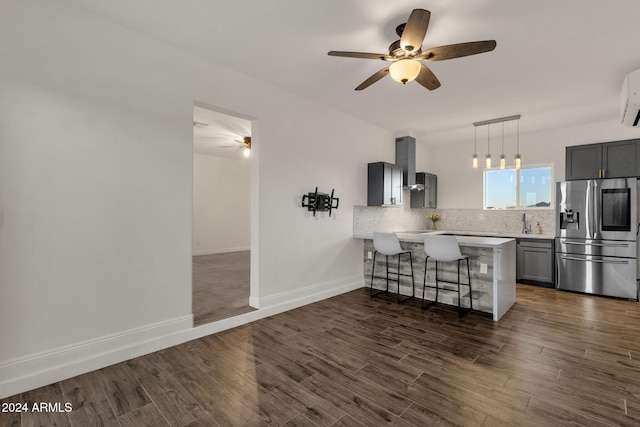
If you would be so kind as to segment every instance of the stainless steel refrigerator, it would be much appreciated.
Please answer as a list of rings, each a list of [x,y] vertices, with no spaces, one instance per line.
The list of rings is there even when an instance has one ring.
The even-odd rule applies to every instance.
[[[556,289],[638,300],[638,234],[639,227],[638,220],[638,183],[636,178],[622,178],[557,182],[556,187]]]

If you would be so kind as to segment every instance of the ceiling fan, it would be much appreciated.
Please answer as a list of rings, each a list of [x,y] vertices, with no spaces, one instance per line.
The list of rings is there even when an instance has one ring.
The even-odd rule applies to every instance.
[[[339,51],[329,51],[328,55],[335,56],[388,61],[391,65],[377,72],[360,84],[355,90],[362,90],[389,74],[394,80],[404,84],[415,79],[420,84],[430,90],[437,89],[441,84],[432,71],[420,61],[434,61],[452,59],[492,51],[496,46],[496,40],[478,41],[454,44],[432,48],[422,51],[422,44],[429,24],[430,12],[423,9],[413,9],[406,23],[397,26],[396,32],[400,38],[389,46],[389,53],[385,54]]]
[[[218,148],[243,148],[243,156],[245,157],[249,157],[251,153],[251,138],[252,137],[248,136],[243,138],[243,140],[235,140],[233,141],[241,145],[231,145],[221,146]]]

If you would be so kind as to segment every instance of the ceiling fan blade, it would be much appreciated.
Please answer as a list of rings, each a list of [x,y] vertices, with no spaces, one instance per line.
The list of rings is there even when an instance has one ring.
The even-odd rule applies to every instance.
[[[377,72],[367,79],[357,87],[354,89],[357,91],[362,90],[368,87],[382,78],[389,74],[389,67],[387,67]]]
[[[239,147],[251,148],[251,138],[249,135],[248,137],[244,137],[243,140],[234,140],[232,141],[241,145],[237,146]]]
[[[496,46],[496,40],[486,40],[448,45],[432,48],[425,51],[420,55],[420,59],[431,61],[445,60],[472,55],[488,52],[494,50]]]
[[[423,9],[414,9],[410,15],[403,30],[400,42],[400,46],[404,49],[410,52],[412,51],[416,51],[421,48],[428,27],[430,16],[430,12]]]
[[[434,90],[438,88],[441,84],[433,72],[425,65],[421,63],[421,69],[419,74],[415,80],[420,84],[426,88],[430,90]]]
[[[386,54],[372,53],[355,52],[341,51],[331,51],[327,53],[330,56],[346,57],[355,58],[365,59],[384,60],[388,61],[393,59],[392,57]]]

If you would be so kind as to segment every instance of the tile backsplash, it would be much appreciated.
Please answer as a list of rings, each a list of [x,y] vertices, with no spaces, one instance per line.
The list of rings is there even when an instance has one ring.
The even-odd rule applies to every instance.
[[[537,222],[541,227],[543,235],[555,235],[555,211],[551,209],[524,209],[502,210],[464,209],[409,209],[410,192],[406,189],[403,193],[403,205],[398,207],[380,207],[354,206],[354,235],[367,234],[377,231],[392,231],[432,229],[432,222],[426,218],[431,212],[439,212],[443,219],[437,223],[437,227],[442,230],[498,232],[518,234],[522,232],[522,213],[526,213],[527,221],[533,233]]]

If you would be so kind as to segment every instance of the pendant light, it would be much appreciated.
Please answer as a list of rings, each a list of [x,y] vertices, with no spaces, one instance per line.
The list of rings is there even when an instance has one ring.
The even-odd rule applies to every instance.
[[[472,168],[477,170],[478,166],[477,145],[477,127],[474,126],[474,153],[472,159]]]
[[[499,165],[500,169],[505,169],[506,165],[506,161],[504,153],[504,120],[502,123],[502,149],[500,157]]]
[[[516,169],[521,169],[522,164],[522,160],[520,155],[519,152],[519,121],[520,116],[518,116],[517,127],[517,138],[516,136],[517,146],[516,153],[517,153],[514,158],[514,165]]]
[[[487,130],[488,134],[487,143],[488,148],[487,149],[487,153],[485,161],[485,168],[487,169],[491,169],[492,165],[492,161],[490,151],[490,133],[489,129],[490,127],[491,126],[487,125]]]
[[[515,169],[520,169],[522,164],[521,157],[519,153],[519,121],[522,115],[514,115],[505,117],[475,122],[473,124],[476,128],[476,132],[474,135],[474,154],[472,160],[472,167],[477,168],[477,155],[476,151],[477,145],[477,126],[487,126],[487,153],[485,161],[485,169],[492,169],[492,160],[490,152],[490,124],[502,123],[502,137],[501,135],[502,149],[499,159],[499,165],[500,169],[506,169],[506,159],[504,153],[504,122],[514,120],[518,120],[517,137],[517,147],[514,162]]]

